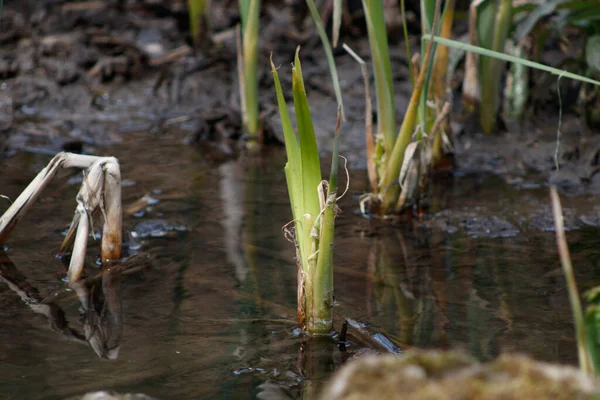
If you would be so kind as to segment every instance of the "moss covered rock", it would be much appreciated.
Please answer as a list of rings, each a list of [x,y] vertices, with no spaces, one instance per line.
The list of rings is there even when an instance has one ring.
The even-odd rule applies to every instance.
[[[600,380],[587,376],[574,367],[538,362],[526,356],[518,355],[504,355],[492,362],[482,364],[468,356],[455,352],[427,351],[411,351],[402,356],[367,356],[348,363],[331,380],[320,398],[324,400],[393,399],[417,399],[421,400],[432,399],[503,399],[583,399],[600,398]]]

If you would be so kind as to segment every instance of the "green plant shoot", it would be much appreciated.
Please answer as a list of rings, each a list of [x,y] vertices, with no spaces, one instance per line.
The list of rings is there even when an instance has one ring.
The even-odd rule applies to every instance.
[[[257,66],[258,62],[258,41],[260,10],[260,0],[239,0],[239,5],[241,21],[242,33],[241,49],[238,47],[238,72],[240,84],[240,99],[243,125],[250,137],[256,140],[259,133],[259,110]]]
[[[293,128],[275,65],[271,62],[288,161],[284,169],[285,173],[295,229],[295,239],[298,267],[298,301],[299,319],[310,334],[326,334],[332,331],[333,273],[333,253],[334,221],[336,213],[338,146],[340,128],[341,110],[338,106],[338,119],[334,143],[332,167],[329,182],[322,181],[318,149],[303,80],[298,47],[292,72],[293,94],[297,127],[297,136]]]
[[[188,0],[188,10],[190,22],[190,30],[193,42],[196,48],[200,47],[200,42],[210,29],[210,10],[211,0]]]

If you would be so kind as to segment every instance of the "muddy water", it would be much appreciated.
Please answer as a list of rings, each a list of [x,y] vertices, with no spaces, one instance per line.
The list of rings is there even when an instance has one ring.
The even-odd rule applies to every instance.
[[[158,136],[131,133],[120,147],[105,150],[121,160],[126,232],[137,231],[137,237],[129,236],[130,251],[121,268],[103,287],[95,261],[99,244],[91,240],[86,270],[90,280],[87,298],[96,303],[97,319],[113,319],[103,325],[105,347],[87,344],[95,316],[80,317],[81,301],[64,283],[65,268],[55,256],[74,208],[78,174],[62,173],[7,241],[0,285],[0,397],[4,399],[62,399],[92,390],[111,389],[123,392],[142,392],[161,399],[248,398],[269,394],[285,398],[309,397],[346,356],[367,351],[384,351],[370,335],[378,332],[400,349],[412,346],[461,348],[485,361],[504,351],[527,352],[542,360],[576,363],[574,335],[565,285],[560,273],[548,211],[547,190],[532,178],[520,177],[519,184],[506,184],[504,178],[489,176],[459,176],[431,188],[436,195],[428,219],[389,226],[355,215],[356,200],[349,194],[343,202],[336,238],[336,328],[346,317],[368,328],[365,334],[354,328],[345,354],[330,344],[301,343],[294,330],[296,273],[293,249],[280,232],[290,216],[282,171],[284,152],[273,149],[265,158],[214,165],[198,152],[181,144],[181,137],[175,133]],[[598,213],[592,197],[564,198],[571,245],[579,283],[584,289],[600,283],[596,269],[600,256],[600,236],[590,224]],[[0,185],[1,193],[14,198],[49,158],[20,153],[3,164]],[[358,193],[365,189],[364,173],[355,172],[350,193]],[[155,199],[145,206],[139,200],[146,195]],[[56,323],[61,309],[68,322]]]

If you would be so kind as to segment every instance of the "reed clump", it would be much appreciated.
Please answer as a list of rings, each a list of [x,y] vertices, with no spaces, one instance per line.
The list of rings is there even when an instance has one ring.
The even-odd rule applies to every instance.
[[[296,255],[298,267],[298,319],[310,334],[329,334],[332,330],[333,280],[333,250],[335,219],[337,213],[338,163],[338,146],[340,133],[341,107],[338,107],[338,115],[333,150],[331,173],[328,181],[322,179],[321,174],[319,154],[308,102],[304,85],[298,48],[292,70],[292,90],[296,117],[297,135],[292,125],[276,67],[271,61],[287,156],[285,172],[293,219],[292,223],[294,230],[283,228],[296,246]]]

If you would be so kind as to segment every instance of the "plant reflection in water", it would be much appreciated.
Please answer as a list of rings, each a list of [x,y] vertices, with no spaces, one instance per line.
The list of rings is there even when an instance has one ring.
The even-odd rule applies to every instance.
[[[55,302],[53,296],[43,297],[38,289],[29,282],[26,276],[21,273],[12,262],[4,250],[0,248],[0,279],[26,303],[32,311],[47,318],[51,329],[71,341],[89,345],[101,359],[116,359],[119,354],[123,323],[122,316],[122,306],[120,294],[120,268],[108,264],[103,267],[99,275],[88,279],[71,282],[69,286],[77,296],[81,304],[80,311],[80,321],[83,327],[83,333],[72,327],[68,322],[65,311]]]

